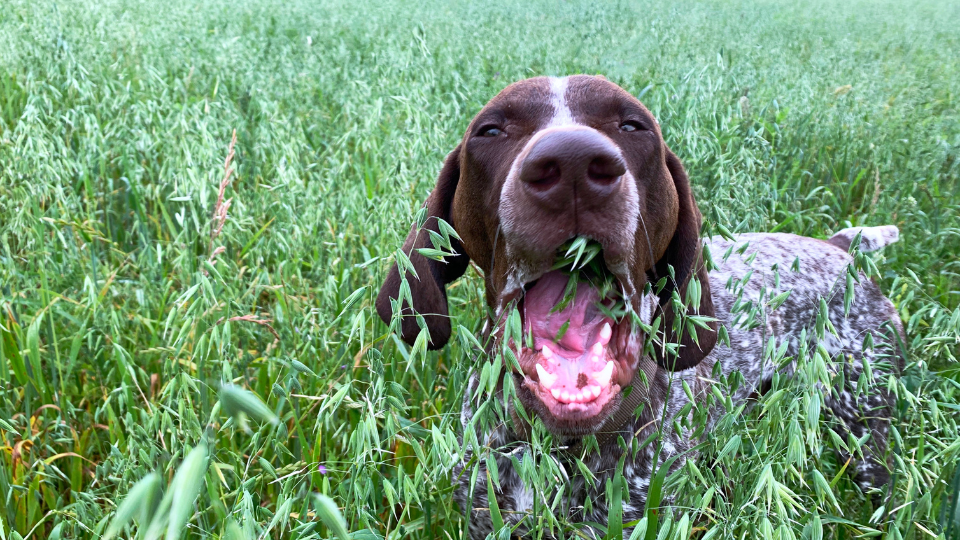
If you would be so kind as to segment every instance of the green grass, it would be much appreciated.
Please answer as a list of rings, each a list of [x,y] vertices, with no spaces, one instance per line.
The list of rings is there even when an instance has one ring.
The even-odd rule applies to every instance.
[[[474,270],[450,289],[455,338],[440,354],[409,349],[388,332],[371,307],[378,286],[443,161],[476,110],[510,81],[542,74],[601,73],[640,97],[660,120],[667,142],[686,164],[710,231],[785,231],[821,237],[850,224],[897,224],[903,237],[877,260],[883,289],[896,304],[910,334],[906,376],[889,384],[898,396],[893,501],[880,511],[856,487],[831,450],[847,444],[800,404],[811,393],[798,382],[785,385],[790,399],[765,400],[744,418],[727,417],[706,443],[702,456],[665,481],[673,502],[647,530],[664,538],[857,538],[960,538],[959,470],[960,216],[960,6],[948,0],[912,2],[582,2],[324,2],[252,0],[185,2],[3,0],[0,4],[0,538],[99,538],[136,482],[138,497],[160,505],[122,509],[154,532],[218,538],[327,538],[340,528],[331,498],[356,538],[457,538],[464,524],[450,494],[449,471],[458,452],[460,398],[474,358],[470,344],[484,317],[482,282]],[[224,194],[233,201],[221,233],[211,240],[212,220],[233,130],[236,170]],[[247,389],[267,404],[266,412],[233,386],[220,402],[223,381]],[[802,461],[787,447],[804,425]]]

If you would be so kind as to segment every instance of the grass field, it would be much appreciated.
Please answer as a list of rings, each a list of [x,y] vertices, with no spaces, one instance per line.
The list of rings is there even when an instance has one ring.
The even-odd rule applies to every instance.
[[[474,270],[450,289],[455,336],[439,354],[410,349],[388,332],[371,307],[377,288],[449,150],[482,104],[511,81],[540,74],[601,73],[641,98],[660,120],[667,142],[686,165],[710,231],[784,231],[821,237],[848,225],[899,225],[902,240],[875,257],[884,291],[897,305],[910,337],[905,376],[887,382],[898,398],[892,495],[885,506],[860,493],[832,450],[857,443],[839,438],[809,406],[812,390],[796,381],[743,417],[728,417],[705,443],[702,457],[667,479],[673,502],[646,525],[646,538],[960,538],[960,371],[956,357],[960,340],[960,4],[946,0],[914,2],[665,1],[409,2],[254,0],[187,2],[0,0],[0,538],[100,538],[133,485],[137,491],[122,511],[135,519],[122,535],[144,538],[326,538],[335,534],[317,518],[331,514],[315,492],[331,497],[355,538],[458,538],[465,525],[451,498],[449,472],[459,448],[459,409],[465,378],[474,365],[470,338],[483,324],[482,281]],[[232,132],[237,132],[231,176],[222,189],[230,204],[225,219],[214,219]],[[579,533],[558,514],[554,529],[566,538]],[[243,430],[237,410],[280,422],[253,421]],[[258,414],[250,393],[260,398],[270,410]]]

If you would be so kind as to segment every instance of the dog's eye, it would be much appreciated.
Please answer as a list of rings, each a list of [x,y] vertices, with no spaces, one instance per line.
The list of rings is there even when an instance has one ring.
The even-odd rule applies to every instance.
[[[501,129],[493,125],[487,125],[482,127],[478,131],[478,135],[482,137],[495,137],[500,136],[503,132]]]
[[[630,120],[622,123],[619,127],[620,130],[626,132],[632,132],[644,129],[643,128],[642,125],[636,121]]]

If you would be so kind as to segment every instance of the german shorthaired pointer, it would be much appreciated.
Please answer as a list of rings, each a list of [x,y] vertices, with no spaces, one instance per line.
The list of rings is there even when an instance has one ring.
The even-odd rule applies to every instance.
[[[495,452],[499,481],[495,496],[504,521],[522,536],[537,528],[533,508],[534,492],[522,482],[511,461],[530,449],[531,426],[519,417],[539,419],[558,445],[558,455],[574,447],[596,480],[589,482],[571,469],[564,487],[569,521],[607,523],[605,487],[620,462],[630,497],[623,505],[623,523],[641,518],[655,464],[691,450],[698,442],[672,422],[692,397],[701,403],[713,381],[739,371],[743,380],[731,396],[735,404],[767,389],[774,373],[793,374],[793,362],[775,364],[763,351],[771,337],[795,357],[825,308],[833,328],[819,342],[837,362],[846,382],[837,392],[823,392],[824,408],[854,436],[872,435],[856,472],[861,485],[882,485],[887,479],[885,454],[890,405],[886,390],[858,393],[854,387],[864,371],[877,382],[900,369],[899,343],[904,332],[896,310],[873,281],[851,270],[850,244],[859,234],[861,251],[875,250],[898,239],[893,226],[845,229],[826,241],[787,234],[744,234],[731,239],[700,239],[701,219],[684,167],[664,142],[657,121],[637,99],[603,77],[575,76],[563,78],[534,78],[509,85],[476,115],[459,145],[447,157],[426,207],[425,231],[413,229],[402,248],[417,275],[392,268],[376,300],[377,311],[387,323],[402,304],[400,330],[403,340],[414,344],[422,328],[428,329],[431,349],[443,347],[451,335],[445,286],[463,274],[471,260],[483,271],[489,316],[485,331],[490,359],[507,348],[497,388],[501,396],[508,377],[523,408],[518,412],[509,399],[503,405],[510,419],[492,426],[478,439]],[[493,530],[484,469],[474,484],[469,470],[460,477],[456,498],[470,519],[470,538],[482,539]],[[611,287],[574,277],[558,250],[580,236],[594,242]],[[624,456],[618,439],[644,441],[662,427],[660,452],[650,444]],[[519,312],[524,338],[504,340],[505,322],[514,308]],[[469,423],[478,405],[475,374],[465,397],[462,419]],[[427,251],[446,235],[452,254],[441,263]],[[595,435],[598,451],[579,446],[586,435]],[[848,283],[856,289],[852,305],[844,306]],[[779,306],[770,299],[791,290]],[[882,349],[895,360],[882,362]],[[874,347],[862,346],[868,333]]]

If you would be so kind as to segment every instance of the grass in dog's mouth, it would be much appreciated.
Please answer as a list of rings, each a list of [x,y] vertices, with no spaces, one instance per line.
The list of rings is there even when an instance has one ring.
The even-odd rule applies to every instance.
[[[619,323],[626,317],[629,305],[623,296],[623,288],[618,279],[605,263],[601,243],[586,237],[580,236],[569,240],[560,246],[557,250],[554,263],[544,275],[525,284],[524,289],[527,293],[549,274],[555,280],[557,272],[566,278],[562,296],[550,309],[548,315],[553,316],[566,310],[574,300],[579,290],[586,286],[596,291],[595,308],[612,322]],[[559,344],[571,326],[569,318],[559,327],[552,341]],[[524,325],[528,348],[532,346],[529,327]]]
[[[562,311],[574,298],[579,284],[584,282],[595,289],[600,300],[596,304],[598,309],[611,318],[619,322],[626,315],[626,304],[623,297],[622,288],[617,278],[608,268],[603,258],[602,247],[598,242],[582,236],[568,241],[559,248],[551,271],[559,271],[569,277],[562,299],[553,309],[551,313]]]

